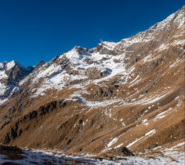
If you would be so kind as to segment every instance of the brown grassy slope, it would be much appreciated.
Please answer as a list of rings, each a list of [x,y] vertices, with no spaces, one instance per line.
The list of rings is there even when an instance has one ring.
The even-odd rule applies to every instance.
[[[90,80],[83,82],[83,88],[74,88],[70,85],[62,90],[50,89],[45,92],[45,96],[31,97],[32,89],[40,87],[42,83],[43,79],[31,87],[28,81],[22,91],[17,93],[4,104],[0,108],[0,142],[11,145],[16,145],[20,147],[31,148],[54,149],[64,150],[70,152],[82,152],[99,153],[108,150],[117,146],[127,146],[137,139],[141,139],[129,147],[132,151],[142,151],[153,146],[163,146],[184,139],[184,120],[185,122],[184,112],[185,76],[184,45],[173,45],[174,41],[182,39],[182,33],[182,29],[178,29],[175,26],[167,32],[161,32],[156,35],[154,41],[144,42],[138,44],[134,44],[127,48],[126,58],[128,58],[126,68],[126,74],[119,74],[106,80],[96,83]],[[76,93],[86,100],[91,102],[90,106],[80,102],[79,98],[75,97]],[[163,50],[158,49],[164,43],[169,45]],[[151,136],[144,136],[152,130],[155,130]],[[163,112],[165,113],[161,118],[156,116]],[[117,139],[110,146],[110,143],[115,137]],[[115,61],[123,66],[123,62]],[[71,100],[62,100],[69,98]],[[179,35],[181,36],[173,37]]]

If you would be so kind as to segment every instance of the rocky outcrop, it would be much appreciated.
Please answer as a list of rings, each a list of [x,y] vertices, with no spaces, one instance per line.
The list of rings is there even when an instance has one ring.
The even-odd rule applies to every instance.
[[[9,70],[5,70],[5,72],[8,76],[8,82],[12,84],[15,84],[21,80],[25,77],[30,73],[32,72],[32,70],[28,70],[21,67],[16,66],[12,68]]]
[[[42,60],[43,61],[41,61],[34,67],[34,71],[36,71],[46,63]]]
[[[91,58],[87,57],[83,60],[88,64],[93,64],[94,62]]]
[[[125,156],[134,156],[134,154],[126,147],[119,147],[121,148],[113,149],[112,149],[106,152],[106,153],[114,155]]]
[[[9,124],[11,125],[9,130],[8,131],[1,140],[1,143],[5,144],[9,144],[11,140],[13,140],[22,134],[22,130],[28,130],[26,129],[20,128],[20,125],[24,126],[24,123],[26,123],[33,120],[33,119],[37,118],[38,121],[43,116],[47,114],[52,112],[53,110],[57,108],[57,103],[59,107],[63,107],[67,104],[64,102],[60,102],[58,103],[55,101],[49,103],[44,106],[40,106],[37,110],[32,111],[25,115],[21,118],[20,118],[16,121],[15,122],[11,120],[12,121],[5,122],[3,126],[2,126],[0,130],[4,128],[5,126]]]
[[[94,80],[95,79],[99,79],[106,76],[107,72],[107,70],[103,71],[101,71],[96,67],[89,67],[91,68],[87,68],[85,71],[85,75],[90,79]]]
[[[0,98],[3,99],[4,99],[10,96],[11,93],[15,86],[23,79],[30,74],[33,70],[33,68],[31,67],[26,68],[22,66],[18,63],[15,61],[13,61],[9,63],[5,62],[1,64],[3,64],[3,67],[1,67],[1,71],[5,73],[2,74],[4,74],[4,78],[0,79],[0,83],[3,84],[4,84],[5,87],[6,85],[6,89],[3,94],[0,95]]]
[[[89,87],[88,91],[90,91],[90,95],[85,96],[89,99],[96,99],[105,98],[113,96],[113,90],[112,90],[107,86],[103,86],[101,87],[97,85],[91,85],[93,86]]]

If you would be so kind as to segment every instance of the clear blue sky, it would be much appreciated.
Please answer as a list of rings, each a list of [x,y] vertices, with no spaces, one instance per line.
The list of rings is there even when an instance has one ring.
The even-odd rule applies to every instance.
[[[95,47],[101,40],[106,41],[112,41],[117,42],[124,38],[130,37],[141,31],[148,29],[149,27],[162,20],[179,9],[184,5],[184,0],[103,0],[0,0],[0,62],[15,60],[26,67],[29,65],[34,65],[43,60],[46,62],[50,61],[55,55],[59,55],[66,51],[73,48],[76,45],[88,48]]]

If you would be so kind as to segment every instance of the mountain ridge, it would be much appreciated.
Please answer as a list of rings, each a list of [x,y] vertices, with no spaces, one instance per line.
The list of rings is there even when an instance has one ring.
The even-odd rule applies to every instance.
[[[185,120],[183,114],[185,94],[184,83],[184,60],[185,54],[184,35],[184,15],[185,5],[180,10],[166,18],[166,19],[152,26],[148,29],[133,36],[116,43],[112,42],[101,42],[94,48],[88,49],[77,46],[59,56],[55,56],[52,60],[46,63],[40,62],[29,70],[26,70],[17,65],[9,65],[10,71],[3,67],[0,70],[1,103],[0,108],[0,142],[6,144],[29,148],[59,149],[72,152],[95,153],[101,153],[105,152],[112,153],[112,149],[126,146],[135,153],[147,150],[153,151],[153,148],[162,146],[182,140],[184,138],[183,125]],[[3,74],[8,71],[9,77]]]

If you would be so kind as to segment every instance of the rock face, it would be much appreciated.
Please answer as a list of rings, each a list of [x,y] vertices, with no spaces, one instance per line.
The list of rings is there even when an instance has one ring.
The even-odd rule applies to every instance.
[[[93,60],[90,58],[87,57],[83,60],[88,64],[93,64]]]
[[[34,70],[31,68],[25,68],[19,64],[19,63],[15,61],[12,61],[8,63],[6,62],[0,63],[0,86],[1,90],[0,94],[0,98],[3,99],[7,98],[10,94],[16,85],[24,78],[30,73]]]
[[[26,68],[14,61],[0,63],[0,143],[22,147],[52,149],[57,149],[72,152],[101,153],[104,152],[112,154],[122,155],[132,155],[132,152],[144,152],[146,149],[151,150],[156,147],[179,142],[184,139],[184,122],[185,88],[184,84],[185,78],[184,72],[185,52],[184,38],[185,34],[184,29],[184,14],[185,6],[183,8],[148,29],[133,36],[116,43],[112,42],[101,42],[94,48],[88,49],[77,46],[59,56],[55,56],[52,60],[46,63],[42,61],[35,66]]]
[[[87,68],[85,71],[85,75],[90,79],[94,80],[95,79],[99,79],[106,76],[107,72],[107,70],[106,70],[102,72],[97,68],[95,67],[89,67],[91,68]]]
[[[42,61],[39,62],[34,68],[35,72],[36,71],[46,63],[42,60]]]

